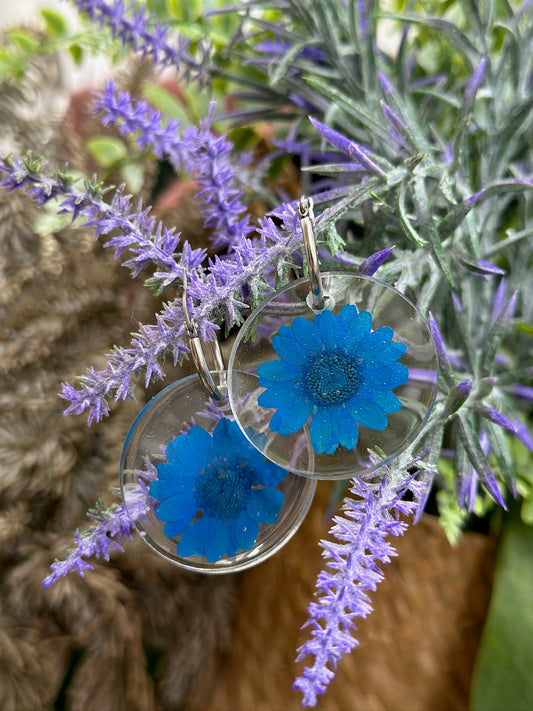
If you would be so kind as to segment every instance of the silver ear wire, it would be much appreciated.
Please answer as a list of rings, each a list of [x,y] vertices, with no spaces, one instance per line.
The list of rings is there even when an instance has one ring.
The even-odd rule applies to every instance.
[[[202,385],[210,397],[217,401],[223,400],[224,396],[214,382],[206,360],[202,341],[198,335],[197,327],[189,312],[187,301],[187,275],[185,269],[183,269],[182,276],[183,288],[182,301],[182,305],[191,356]],[[225,364],[218,340],[214,340],[211,344],[216,371],[225,371]]]
[[[313,203],[312,199],[301,196],[300,201],[297,205],[297,209],[302,231],[311,287],[311,305],[312,309],[318,311],[323,309],[325,304],[325,300],[318,259],[314,229],[314,220]]]

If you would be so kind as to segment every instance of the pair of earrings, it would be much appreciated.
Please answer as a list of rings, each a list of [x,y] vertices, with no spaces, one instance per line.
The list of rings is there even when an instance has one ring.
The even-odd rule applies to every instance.
[[[169,386],[147,404],[133,424],[124,447],[121,464],[121,489],[128,512],[128,500],[138,502],[131,492],[145,495],[146,512],[131,514],[142,537],[158,553],[178,566],[209,573],[235,572],[259,563],[283,546],[296,531],[311,505],[317,479],[342,479],[370,473],[393,459],[417,437],[433,405],[437,387],[437,357],[429,329],[414,305],[397,290],[373,278],[346,271],[319,272],[312,201],[302,197],[298,209],[309,276],[287,283],[251,314],[238,334],[226,369],[217,343],[214,347],[215,370],[209,370],[195,324],[189,319],[184,289],[183,302],[191,354],[198,373]]]

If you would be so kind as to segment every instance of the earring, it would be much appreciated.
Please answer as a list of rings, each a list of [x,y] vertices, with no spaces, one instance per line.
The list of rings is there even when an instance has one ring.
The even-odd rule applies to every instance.
[[[417,308],[396,289],[375,279],[345,271],[320,272],[315,238],[312,200],[303,197],[297,205],[309,275],[288,284],[276,292],[247,319],[236,339],[229,361],[228,387],[231,409],[243,432],[262,437],[261,452],[279,466],[308,477],[340,479],[372,471],[393,459],[418,436],[435,400],[438,370],[436,352],[430,332]]]
[[[297,530],[308,510],[313,498],[316,482],[298,477],[272,462],[262,454],[264,436],[249,431],[244,435],[232,415],[227,399],[227,375],[218,343],[214,345],[215,370],[210,372],[195,324],[189,316],[184,278],[183,308],[190,350],[197,372],[167,387],[145,406],[132,425],[123,449],[120,470],[121,491],[126,508],[145,542],[163,558],[181,567],[204,573],[222,573],[239,571],[263,561],[284,545]],[[139,496],[144,508],[139,516]]]

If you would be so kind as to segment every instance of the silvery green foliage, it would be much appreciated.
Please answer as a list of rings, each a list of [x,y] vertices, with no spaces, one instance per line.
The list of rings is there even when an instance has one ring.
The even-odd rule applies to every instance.
[[[257,106],[256,118],[295,115],[292,130],[282,147],[299,155],[303,165],[315,178],[313,193],[325,234],[343,219],[346,251],[358,258],[395,245],[392,255],[380,269],[379,277],[393,284],[413,300],[430,323],[438,353],[441,376],[437,404],[417,445],[427,448],[421,465],[440,487],[449,486],[438,471],[443,449],[454,461],[456,499],[441,499],[441,503],[471,511],[480,499],[492,499],[504,507],[507,494],[515,494],[515,474],[510,444],[513,434],[532,450],[533,442],[520,409],[531,412],[531,331],[533,299],[525,285],[532,283],[532,125],[533,9],[525,2],[514,13],[509,3],[454,3],[456,21],[432,14],[429,2],[419,6],[425,10],[398,16],[398,42],[393,55],[382,50],[377,42],[379,2],[280,2],[278,20],[259,24],[271,33],[250,61],[264,77],[246,91],[246,101]],[[311,706],[330,680],[339,655],[321,648],[297,684]],[[334,638],[344,625],[337,609],[331,616],[324,614],[324,633]],[[317,640],[313,636],[301,651],[313,655]],[[327,592],[318,576],[317,593],[321,605]],[[427,72],[428,46],[433,52],[433,72]],[[321,608],[313,602],[309,609],[312,622]],[[345,615],[359,614],[347,601]]]
[[[498,479],[512,486],[513,472],[506,432],[514,432],[530,447],[532,442],[517,411],[531,405],[530,326],[533,315],[533,298],[524,285],[531,282],[532,256],[532,114],[533,10],[524,2],[514,13],[508,3],[455,3],[456,22],[431,14],[431,4],[423,4],[427,12],[398,15],[397,45],[393,54],[380,50],[378,16],[383,9],[378,2],[293,2],[278,0],[279,19],[259,25],[270,32],[269,40],[258,44],[249,61],[265,77],[246,92],[246,101],[271,118],[297,114],[284,147],[298,152],[307,169],[317,177],[315,200],[326,235],[342,219],[347,224],[345,249],[359,258],[395,244],[393,255],[379,270],[380,278],[396,284],[432,322],[441,368],[441,387],[437,408],[425,431],[432,444],[432,461],[436,464],[441,441],[455,453],[459,493],[473,468],[497,500],[501,499],[488,455],[497,463]],[[434,74],[426,70],[428,46],[433,52]],[[479,440],[485,431],[489,441],[484,453]]]

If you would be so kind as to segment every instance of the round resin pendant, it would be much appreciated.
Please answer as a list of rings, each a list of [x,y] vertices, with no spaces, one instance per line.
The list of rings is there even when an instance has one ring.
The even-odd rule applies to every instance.
[[[239,332],[230,357],[228,372],[228,392],[232,412],[244,435],[267,457],[278,466],[307,477],[339,479],[370,472],[393,459],[417,437],[434,403],[438,373],[436,352],[429,329],[414,305],[394,288],[375,279],[341,271],[321,274],[320,290],[314,290],[308,277],[288,284],[252,313]]]
[[[288,472],[264,456],[265,436],[251,431],[243,432],[232,416],[227,400],[214,401],[198,375],[192,375],[166,388],[146,405],[132,425],[123,449],[120,471],[121,492],[127,510],[142,538],[156,552],[171,563],[194,571],[214,574],[239,571],[257,564],[272,555],[290,539],[305,517],[313,498],[315,482]],[[211,376],[218,392],[226,393],[226,372],[211,372]]]

